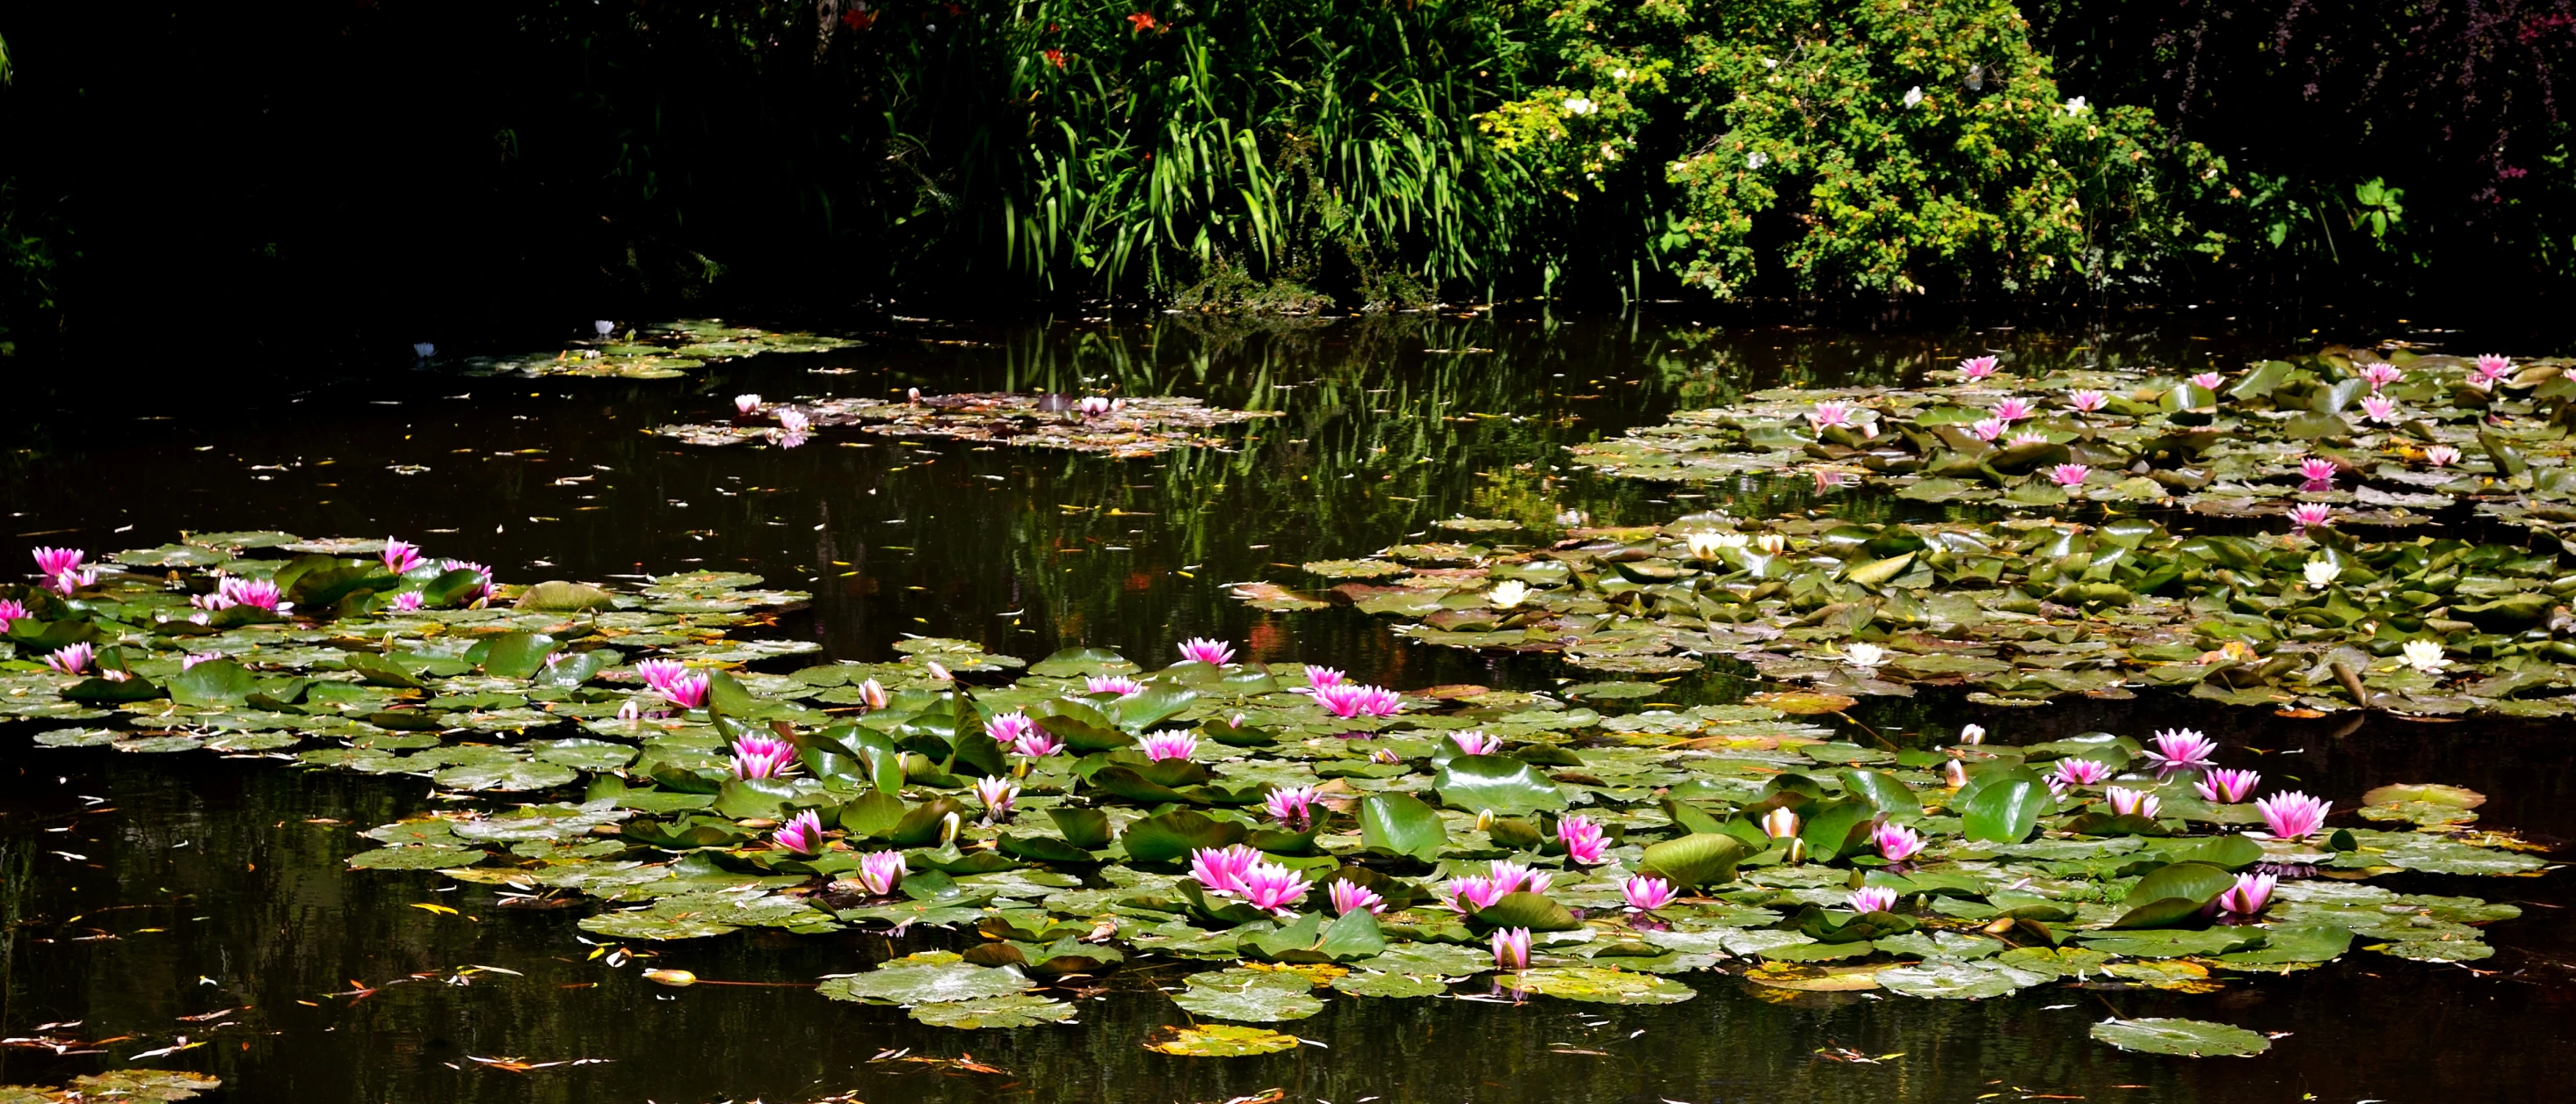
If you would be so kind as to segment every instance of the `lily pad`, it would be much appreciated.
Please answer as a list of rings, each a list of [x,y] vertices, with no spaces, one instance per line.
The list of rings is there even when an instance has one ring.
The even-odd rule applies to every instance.
[[[1564,999],[1596,1003],[1627,1004],[1672,1004],[1691,999],[1698,993],[1687,985],[1673,979],[1608,967],[1585,966],[1581,967],[1538,967],[1515,974],[1500,975],[1498,981],[1508,987]]]
[[[1165,1025],[1143,1044],[1146,1049],[1169,1055],[1196,1057],[1241,1057],[1280,1052],[1293,1049],[1300,1045],[1297,1037],[1269,1030],[1230,1024],[1201,1024],[1190,1026]]]
[[[2241,1028],[2205,1021],[2171,1018],[2146,1018],[2129,1020],[2113,1019],[2097,1023],[2089,1030],[2092,1038],[2123,1050],[2164,1055],[2200,1057],[2215,1056],[2250,1056],[2270,1050],[2271,1042],[2261,1034]]]
[[[1191,975],[1183,992],[1173,994],[1174,1002],[1194,1015],[1216,1019],[1252,1022],[1272,1022],[1307,1018],[1323,1010],[1324,1004],[1312,996],[1313,983],[1302,974],[1237,968]]]

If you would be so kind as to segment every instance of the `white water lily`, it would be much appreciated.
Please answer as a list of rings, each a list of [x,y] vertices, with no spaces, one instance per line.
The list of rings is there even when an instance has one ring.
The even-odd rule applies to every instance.
[[[1887,657],[1886,650],[1879,646],[1866,643],[1851,643],[1844,648],[1844,656],[1849,665],[1866,670],[1873,669],[1883,664]]]
[[[2319,558],[2306,561],[2303,566],[2306,582],[2310,589],[2323,589],[2334,581],[2340,574],[2342,569],[2329,560]]]
[[[2444,649],[2438,641],[2427,639],[2418,639],[2403,644],[2402,659],[2409,666],[2420,672],[2436,675],[2449,665],[2450,661],[2444,656]]]
[[[1779,555],[1785,550],[1787,542],[1785,536],[1780,534],[1764,534],[1757,538],[1755,542],[1758,548],[1766,555],[1775,556]]]
[[[614,322],[609,320],[594,320],[595,333],[600,337],[605,338],[614,331]]]
[[[1530,588],[1524,583],[1518,580],[1507,580],[1496,585],[1487,595],[1489,603],[1498,609],[1508,609],[1517,606],[1527,598]]]
[[[1685,539],[1690,553],[1696,559],[1705,560],[1714,559],[1725,549],[1739,549],[1747,546],[1749,539],[1744,534],[1736,532],[1694,532],[1686,535]]]
[[[435,355],[436,347],[433,343],[421,342],[412,344],[413,351],[419,359],[429,359]]]

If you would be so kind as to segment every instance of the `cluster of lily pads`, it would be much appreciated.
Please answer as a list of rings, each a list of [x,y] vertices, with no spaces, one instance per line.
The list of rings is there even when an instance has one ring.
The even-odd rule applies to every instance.
[[[1999,369],[1993,356],[1969,359],[1923,388],[1775,389],[1755,392],[1733,407],[1686,412],[1613,441],[1570,447],[1575,462],[1617,476],[1702,483],[1789,472],[1810,473],[1819,489],[1872,485],[1909,500],[2039,509],[2083,502],[2113,513],[2177,506],[2208,516],[2286,516],[2302,527],[2326,523],[2410,526],[2460,512],[2560,530],[2576,518],[2576,479],[2567,466],[2576,414],[2576,382],[2561,359],[2527,361],[2329,348],[2310,358],[2263,361],[2234,376],[2207,371],[2189,376],[2077,367],[2026,378]]]
[[[976,393],[925,395],[915,389],[902,401],[841,397],[779,404],[754,393],[735,396],[735,417],[730,421],[662,426],[655,432],[695,445],[720,446],[762,441],[790,449],[806,443],[819,426],[858,426],[868,433],[898,437],[932,437],[1106,454],[1120,458],[1148,456],[1184,447],[1225,447],[1226,441],[1207,432],[1215,427],[1278,416],[1278,411],[1243,411],[1207,406],[1201,400],[1179,396],[1117,398],[1060,394]]]
[[[572,342],[556,352],[467,358],[460,363],[467,374],[482,376],[585,376],[642,379],[674,378],[710,362],[773,352],[820,352],[860,345],[858,340],[809,333],[772,331],[733,325],[711,318],[658,323],[622,329],[610,321],[597,322],[595,338]],[[434,353],[432,346],[420,348],[424,359]]]
[[[220,1078],[190,1072],[147,1069],[127,1069],[75,1077],[69,1085],[59,1088],[0,1084],[0,1104],[85,1104],[100,1100],[168,1102],[189,1099],[221,1087]]]
[[[11,587],[5,698],[16,715],[116,722],[40,735],[39,743],[284,755],[310,767],[427,777],[457,802],[371,831],[353,867],[424,869],[497,889],[505,906],[595,905],[579,927],[618,942],[713,937],[753,926],[803,933],[955,927],[964,950],[926,950],[823,983],[825,997],[904,1006],[921,1022],[967,1029],[1067,1021],[1080,1010],[1070,997],[1140,958],[1205,962],[1170,998],[1202,1023],[1147,1041],[1168,1053],[1247,1054],[1297,1045],[1267,1024],[1315,1015],[1331,1000],[1468,996],[1665,1004],[1697,994],[1675,975],[1723,970],[1775,993],[1877,989],[1917,998],[1974,999],[2055,983],[2204,989],[2322,963],[2358,947],[2412,959],[2465,962],[2490,954],[2477,925],[2519,914],[2473,898],[2403,894],[2369,881],[2398,871],[2525,876],[2546,865],[2513,835],[2476,826],[2477,794],[2436,784],[2381,787],[2348,819],[2324,799],[2280,791],[2195,733],[2100,734],[2011,748],[1969,731],[1944,748],[1866,748],[1798,717],[1838,705],[1799,696],[1682,708],[1653,683],[1601,681],[1546,694],[1459,685],[1409,692],[1357,684],[1326,667],[1237,662],[1230,645],[1200,639],[1156,672],[1102,649],[1070,649],[1030,665],[955,639],[906,640],[901,661],[757,673],[750,665],[803,649],[734,636],[803,596],[754,590],[750,576],[663,576],[633,594],[562,583],[462,590],[400,542],[307,542],[277,534],[218,534],[112,557],[123,571],[50,549],[45,582]],[[2114,1020],[2097,1037],[2177,1052],[2227,1045],[2214,1027]],[[229,579],[268,583],[276,606],[214,603]]]
[[[2576,649],[2565,602],[2576,586],[2557,552],[2432,537],[2370,543],[2326,526],[2295,534],[2179,535],[2146,518],[1869,523],[1791,518],[1761,523],[1702,513],[1659,527],[1578,530],[1555,544],[1511,543],[1487,521],[1465,540],[1394,545],[1369,558],[1305,563],[1307,573],[1343,580],[1320,594],[1266,583],[1237,587],[1237,597],[1266,610],[1317,609],[1336,601],[1408,621],[1398,633],[1428,643],[1477,649],[1562,652],[1578,667],[1661,674],[1699,668],[1702,655],[1741,659],[1774,679],[1812,680],[1834,693],[1903,695],[1919,685],[1965,687],[1977,702],[2024,706],[2075,693],[2119,698],[2154,685],[2225,703],[2321,711],[2367,707],[2416,713],[2556,716],[2576,709]]]

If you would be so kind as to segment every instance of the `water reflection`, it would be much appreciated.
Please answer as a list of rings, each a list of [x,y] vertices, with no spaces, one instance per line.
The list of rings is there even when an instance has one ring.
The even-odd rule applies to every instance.
[[[1805,488],[1752,482],[1707,493],[1593,478],[1562,463],[1561,447],[1782,382],[1897,382],[1991,347],[2037,361],[2186,364],[2242,350],[2177,332],[1863,334],[1607,322],[1393,319],[1272,326],[1196,322],[985,328],[901,324],[860,350],[722,365],[682,381],[377,379],[234,413],[35,436],[4,470],[15,533],[98,549],[158,543],[175,530],[274,527],[311,535],[396,533],[519,579],[622,576],[700,565],[751,570],[817,596],[779,631],[812,636],[835,658],[882,659],[904,634],[959,636],[1029,658],[1076,642],[1159,656],[1184,635],[1240,639],[1257,658],[1328,660],[1374,682],[1545,686],[1569,674],[1550,660],[1408,647],[1356,612],[1269,617],[1227,598],[1223,585],[1425,534],[1454,514],[1535,520],[1577,510],[1604,524],[1657,521],[1701,507],[1750,514],[1816,508]],[[792,986],[941,942],[938,933],[801,938],[763,931],[661,947],[653,964],[761,986],[657,987],[593,954],[567,911],[517,911],[426,874],[342,871],[359,830],[431,808],[425,782],[294,771],[271,760],[32,750],[21,725],[0,734],[0,942],[0,1037],[67,1020],[76,1039],[135,1036],[94,1056],[0,1047],[0,1081],[48,1084],[187,1037],[200,1045],[156,1060],[221,1074],[238,1101],[797,1101],[848,1092],[863,1100],[1224,1100],[1266,1093],[1334,1101],[2138,1100],[2531,1098],[2576,1073],[2565,876],[2516,882],[2420,877],[2398,888],[2529,901],[2478,973],[2357,952],[2339,964],[2199,995],[2045,987],[1973,1004],[1775,992],[1692,974],[1697,1000],[1656,1007],[1332,999],[1325,1014],[1285,1027],[1318,1045],[1255,1060],[1183,1060],[1138,1049],[1151,1026],[1183,1018],[1154,987],[1177,982],[1168,966],[1111,974],[1076,1026],[968,1034],[921,1027],[897,1011],[830,1003]],[[2189,723],[2263,754],[2263,770],[2339,796],[2392,780],[2446,781],[2488,792],[2484,818],[2549,842],[2576,835],[2576,796],[2556,734],[2538,726],[2299,721],[2146,699],[2005,712],[1929,696],[1871,703],[1860,719],[1900,742],[1976,719],[2010,742]],[[829,431],[802,448],[691,449],[646,431],[721,415],[733,395],[890,396],[911,387],[1191,394],[1284,415],[1240,432],[1241,446],[1128,461]],[[2192,1015],[2288,1034],[2262,1059],[2189,1061],[2122,1054],[2086,1039],[2084,1026],[2112,1015]],[[1676,685],[1674,701],[1724,700],[1746,687],[1722,671]],[[972,1056],[999,1074],[872,1057],[910,1047],[910,1056]],[[475,1060],[608,1061],[508,1073]]]

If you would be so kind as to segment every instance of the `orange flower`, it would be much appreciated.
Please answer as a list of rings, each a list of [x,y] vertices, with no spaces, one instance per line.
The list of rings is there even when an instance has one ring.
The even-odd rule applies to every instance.
[[[1131,23],[1131,32],[1139,32],[1156,29],[1158,25],[1156,20],[1150,13],[1138,12],[1125,17],[1127,21]]]
[[[1055,68],[1062,69],[1065,65],[1064,52],[1060,49],[1051,48],[1042,52],[1046,61]]]

